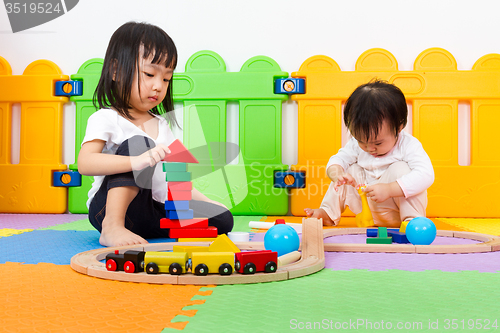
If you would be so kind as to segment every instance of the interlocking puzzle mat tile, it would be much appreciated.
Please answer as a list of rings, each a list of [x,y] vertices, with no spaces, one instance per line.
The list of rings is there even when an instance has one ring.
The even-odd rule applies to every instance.
[[[66,231],[52,230],[34,230],[34,231],[17,235],[13,235],[8,237],[0,238],[0,246],[3,250],[0,259],[0,263],[11,262],[16,262],[29,264],[46,263],[51,263],[61,265],[69,265],[72,256],[82,252],[103,247],[99,243],[99,232],[95,230],[91,231],[78,231],[70,230]],[[152,239],[147,241],[155,243],[169,241],[166,239]]]
[[[8,229],[0,229],[0,238],[5,237],[6,237],[27,232],[33,231],[33,229],[10,229],[6,228]]]
[[[468,331],[467,324],[469,319],[480,320],[483,325],[488,318],[491,327],[493,320],[498,319],[498,307],[494,301],[500,297],[500,289],[494,287],[500,275],[492,273],[481,273],[472,271],[453,273],[436,271],[410,272],[395,270],[376,272],[364,270],[336,271],[326,269],[311,275],[286,281],[246,285],[236,285],[218,286],[202,306],[190,306],[185,309],[198,309],[197,313],[185,327],[184,332],[214,332],[223,330],[225,332],[287,332],[295,330],[305,330],[316,322],[316,330],[335,330],[335,326],[344,332],[364,331],[369,332],[378,331],[382,322],[385,328],[389,325],[395,330],[399,323],[416,326],[403,331],[441,332],[445,331],[446,319],[464,319],[465,329],[460,328],[452,331],[457,332]],[[165,328],[163,332],[175,332],[171,328]],[[174,318],[174,322],[186,320],[182,318]],[[431,325],[438,325],[438,329],[433,329]]]
[[[25,229],[35,229],[47,227],[66,223],[80,220],[88,218],[86,214],[0,214],[0,228]]]
[[[448,224],[464,230],[469,231],[487,234],[493,235],[497,236],[500,235],[500,219],[486,219],[448,218],[438,218]]]
[[[193,316],[197,310],[182,310],[185,306],[204,303],[201,296],[209,296],[211,291],[200,291],[200,286],[157,285],[111,281],[89,277],[75,272],[68,266],[50,264],[24,265],[17,263],[0,264],[0,326],[3,332],[72,332],[113,333],[134,332],[138,333],[151,332],[159,332],[167,326],[178,330],[184,328],[185,323],[172,323],[171,320],[177,315]]]
[[[473,271],[477,271],[487,273],[496,273],[500,272],[500,252],[473,253],[461,254],[435,254],[403,253],[358,253],[336,252],[327,252],[325,255],[325,268],[337,270],[367,269],[371,271],[401,270],[405,271],[418,272],[428,270],[438,270],[446,272]]]
[[[57,225],[38,229],[39,230],[65,230],[84,231],[94,231],[96,230],[91,224],[87,217],[84,219],[80,220]]]
[[[250,232],[252,228],[249,228],[249,222],[252,221],[258,221],[262,220],[266,217],[264,216],[234,216],[234,225],[232,231],[239,232]]]

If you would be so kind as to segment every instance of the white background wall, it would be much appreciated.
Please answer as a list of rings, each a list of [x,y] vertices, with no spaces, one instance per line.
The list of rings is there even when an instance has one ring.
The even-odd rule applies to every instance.
[[[5,8],[0,6],[0,55],[10,63],[14,74],[21,74],[30,62],[40,59],[47,59],[57,63],[65,75],[75,74],[82,63],[93,57],[103,57],[110,37],[116,28],[129,20],[144,21],[160,26],[173,38],[179,51],[178,72],[183,72],[186,61],[195,52],[206,49],[219,53],[225,61],[228,71],[238,71],[245,61],[256,55],[266,55],[276,60],[283,70],[290,73],[298,70],[302,62],[312,55],[322,54],[332,57],[343,70],[352,70],[359,55],[368,49],[377,47],[386,49],[397,58],[400,70],[411,70],[418,54],[429,47],[442,47],[455,55],[459,69],[468,70],[483,54],[500,53],[500,2],[495,0],[420,0],[416,1],[394,0],[330,0],[289,1],[257,0],[248,1],[226,0],[80,0],[77,6],[66,14],[52,21],[23,32],[12,33]],[[288,101],[283,108],[283,163],[294,164],[297,158],[297,105]],[[64,164],[69,164],[74,162],[74,107],[68,105],[65,110]],[[467,164],[467,143],[461,145],[461,164]],[[18,125],[18,120],[14,119],[14,138]],[[237,133],[231,132],[232,140],[237,140]],[[462,122],[468,120],[464,112]]]

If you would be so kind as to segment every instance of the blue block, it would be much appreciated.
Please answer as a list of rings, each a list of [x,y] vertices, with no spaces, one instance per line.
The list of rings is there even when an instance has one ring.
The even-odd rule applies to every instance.
[[[166,217],[170,219],[175,219],[173,220],[182,219],[193,219],[194,217],[194,211],[191,209],[187,210],[181,210],[171,211],[167,211]]]
[[[53,186],[56,187],[77,187],[81,186],[81,180],[82,178],[78,171],[57,171],[53,173]]]
[[[275,79],[274,93],[277,94],[304,94],[305,92],[305,80],[300,78],[286,78],[282,79]]]
[[[305,188],[305,172],[283,171],[276,171],[274,174],[274,187],[279,188]]]
[[[378,237],[378,229],[368,228],[366,234],[367,237]],[[387,229],[387,232],[390,237],[391,233],[392,232],[399,232],[399,229]]]
[[[398,229],[389,229],[388,232],[389,235],[392,236],[393,242],[401,244],[405,244],[410,243],[408,239],[407,238],[405,233],[401,233]]]
[[[165,201],[165,210],[170,211],[189,210],[189,201],[185,200],[187,201]]]
[[[79,96],[83,95],[83,82],[81,81],[56,81],[55,86],[55,96]],[[69,91],[67,92],[63,91],[65,90]]]

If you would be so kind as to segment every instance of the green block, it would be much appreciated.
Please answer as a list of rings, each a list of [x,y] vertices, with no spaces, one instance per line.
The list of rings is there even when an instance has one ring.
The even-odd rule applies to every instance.
[[[166,174],[166,181],[177,182],[182,182],[191,181],[191,172],[169,172],[167,173]]]
[[[166,172],[186,172],[187,170],[187,163],[179,163],[173,162],[169,163],[165,162],[164,164],[163,162],[163,171]]]
[[[385,227],[378,227],[378,232],[377,237],[380,238],[386,238],[388,237],[387,228]]]
[[[366,239],[366,243],[369,244],[392,244],[392,237],[377,237],[375,238],[371,237]]]

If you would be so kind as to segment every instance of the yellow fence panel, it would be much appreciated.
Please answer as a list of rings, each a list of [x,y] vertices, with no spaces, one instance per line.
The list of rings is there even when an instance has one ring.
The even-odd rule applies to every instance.
[[[53,171],[61,171],[67,169],[66,165],[62,164],[62,135],[63,104],[68,101],[67,97],[54,97],[55,81],[69,80],[54,63],[46,60],[38,60],[32,63],[27,67],[22,75],[12,75],[11,67],[5,59],[0,57],[0,186],[0,213],[64,213],[67,209],[67,187],[52,187]],[[15,102],[21,104],[21,124],[19,164],[12,164],[12,155],[11,148],[12,106]]]
[[[314,56],[306,60],[292,76],[306,79],[306,94],[291,96],[298,102],[299,114],[298,139],[298,163],[291,169],[306,172],[306,189],[292,189],[291,210],[294,215],[302,215],[305,207],[317,208],[328,188],[329,180],[323,171],[330,156],[336,153],[341,146],[341,106],[356,87],[376,78],[389,81],[401,88],[412,107],[412,132],[422,143],[433,163],[436,175],[435,182],[428,192],[429,201],[427,215],[437,217],[500,217],[500,207],[496,202],[496,190],[500,184],[500,155],[495,151],[497,125],[500,119],[500,55],[492,54],[484,56],[478,60],[471,70],[458,70],[455,58],[448,51],[438,48],[431,48],[421,53],[415,61],[413,71],[399,71],[397,61],[391,53],[382,49],[372,49],[365,52],[357,59],[355,71],[342,71],[333,59],[326,56]],[[458,132],[458,106],[461,101],[471,105],[470,129],[471,163],[465,167],[458,164],[459,136],[465,134]]]

